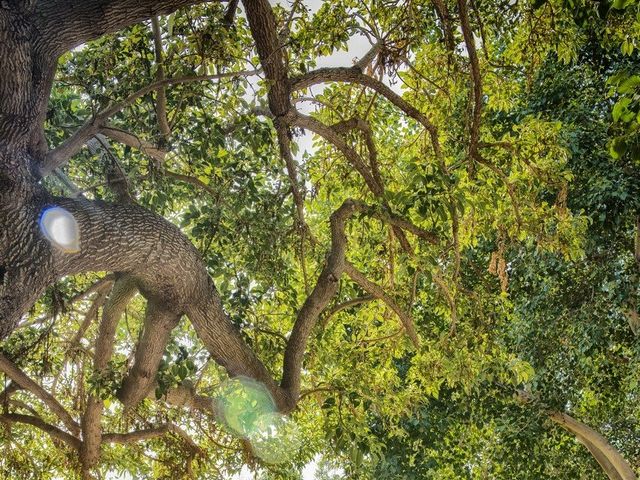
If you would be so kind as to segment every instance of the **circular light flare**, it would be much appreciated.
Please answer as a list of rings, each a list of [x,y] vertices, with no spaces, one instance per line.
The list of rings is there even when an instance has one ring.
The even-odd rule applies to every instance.
[[[249,439],[252,448],[256,456],[260,458],[265,462],[271,464],[280,464],[289,462],[299,449],[301,445],[301,434],[297,425],[289,418],[279,413],[267,413],[260,416],[255,423],[255,429],[249,434]]]
[[[46,208],[42,213],[39,222],[40,230],[48,241],[57,248],[65,253],[76,253],[80,251],[80,243],[79,239],[80,235],[78,223],[71,213],[62,207],[54,206]]]
[[[235,377],[223,383],[215,401],[223,418],[225,426],[235,435],[248,440],[256,457],[269,464],[280,464],[289,462],[301,447],[301,435],[299,427],[288,417],[279,413],[275,403],[267,388],[261,383],[246,377]]]
[[[255,429],[257,421],[262,415],[275,412],[276,408],[275,402],[266,387],[259,382],[246,377],[239,376],[227,381],[222,385],[217,401],[226,425],[233,433],[243,438],[248,438]]]

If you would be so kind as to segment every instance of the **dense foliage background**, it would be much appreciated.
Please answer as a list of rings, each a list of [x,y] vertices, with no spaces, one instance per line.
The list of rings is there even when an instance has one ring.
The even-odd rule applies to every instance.
[[[421,341],[412,345],[393,311],[345,276],[335,302],[315,329],[305,358],[302,399],[292,416],[302,443],[282,464],[267,463],[207,412],[165,403],[167,393],[179,385],[193,386],[199,395],[215,397],[227,374],[213,362],[185,318],[174,332],[158,373],[156,395],[126,413],[115,398],[141,330],[143,299],[136,298],[118,327],[115,353],[107,375],[94,375],[90,360],[106,291],[78,297],[102,275],[83,275],[61,281],[43,297],[13,335],[1,344],[2,352],[78,416],[91,392],[107,402],[102,424],[107,431],[128,431],[168,422],[179,426],[193,442],[174,432],[142,442],[105,446],[100,469],[110,478],[227,478],[248,464],[258,478],[299,478],[302,467],[314,461],[318,478],[479,479],[606,478],[587,448],[549,418],[553,412],[564,412],[597,431],[640,473],[640,141],[640,6],[633,0],[472,1],[467,9],[479,65],[478,79],[456,2],[361,0],[331,0],[315,6],[297,0],[274,7],[290,78],[313,70],[320,58],[347,48],[354,38],[377,46],[366,73],[384,82],[436,125],[441,153],[425,128],[374,90],[351,83],[332,83],[296,91],[295,100],[328,126],[360,118],[367,128],[343,130],[343,137],[383,180],[384,192],[374,193],[336,146],[318,137],[307,153],[295,149],[303,130],[291,130],[305,217],[300,217],[266,105],[267,88],[242,9],[229,23],[227,4],[208,3],[158,19],[163,48],[159,64],[150,21],[76,48],[61,60],[47,118],[48,142],[56,147],[89,117],[157,80],[160,64],[166,78],[218,76],[215,80],[175,82],[164,89],[170,133],[163,132],[157,119],[158,90],[139,97],[110,119],[110,128],[135,134],[143,149],[105,138],[76,156],[59,176],[45,179],[51,192],[68,195],[77,187],[89,198],[117,201],[109,176],[126,177],[130,197],[179,226],[203,255],[228,312],[254,350],[277,377],[293,319],[323,265],[329,242],[328,216],[350,197],[402,216],[439,237],[434,244],[409,236],[407,249],[392,229],[365,215],[349,222],[347,258],[410,314]],[[76,454],[30,424],[6,423],[0,427],[1,469],[7,478],[72,478],[78,468]],[[52,414],[27,391],[4,396],[3,412],[27,412],[47,420]]]

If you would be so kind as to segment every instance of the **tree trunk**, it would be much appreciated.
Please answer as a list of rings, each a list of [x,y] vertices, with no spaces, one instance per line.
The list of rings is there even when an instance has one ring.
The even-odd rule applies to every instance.
[[[201,2],[190,0],[87,0],[70,2],[21,2],[5,1],[0,9],[0,157],[0,338],[6,337],[47,287],[64,276],[91,271],[121,272],[130,276],[151,305],[172,323],[183,314],[187,314],[212,355],[232,375],[245,375],[265,384],[282,410],[291,409],[289,400],[245,342],[224,311],[213,283],[198,252],[177,228],[162,218],[137,206],[113,205],[98,201],[53,198],[38,183],[38,173],[45,151],[42,132],[47,101],[56,67],[56,55],[82,42],[157,14],[168,13],[178,7]],[[78,223],[80,250],[74,253],[64,252],[53,246],[40,231],[39,218],[48,206],[59,206],[70,212]],[[154,352],[151,365],[157,362],[159,352]]]

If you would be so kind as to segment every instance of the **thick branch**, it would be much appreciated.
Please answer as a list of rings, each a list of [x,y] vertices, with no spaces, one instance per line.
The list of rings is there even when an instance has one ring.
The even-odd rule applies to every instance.
[[[365,275],[353,266],[351,263],[347,262],[345,266],[345,273],[356,283],[371,295],[381,300],[394,311],[400,320],[407,334],[410,338],[416,348],[418,348],[420,343],[413,321],[410,315],[401,308],[394,299],[385,292],[384,289],[367,279]]]
[[[130,25],[141,22],[155,16],[166,15],[180,8],[202,3],[202,0],[51,0],[44,2],[39,2],[37,9],[40,24],[39,28],[51,42],[54,48],[52,55],[57,56],[83,43],[100,37],[108,33],[120,30]]]
[[[551,412],[549,415],[550,419],[564,428],[577,436],[585,439],[589,442],[603,454],[622,480],[636,480],[637,478],[631,467],[615,448],[600,434],[586,425],[576,420],[567,414],[559,412]]]
[[[17,384],[37,397],[59,418],[70,432],[77,435],[79,431],[79,426],[77,423],[66,410],[54,397],[28,376],[6,357],[0,353],[0,369]]]
[[[293,402],[298,398],[300,385],[300,372],[308,338],[320,314],[326,307],[337,291],[340,277],[349,267],[345,256],[346,252],[347,240],[345,233],[345,225],[348,219],[355,213],[361,213],[376,217],[377,209],[361,202],[348,199],[332,215],[330,220],[331,234],[331,248],[324,266],[312,291],[298,312],[285,352],[281,387],[286,390]],[[365,279],[370,294],[388,303],[401,319],[408,334],[417,342],[417,336],[410,317],[376,285]]]
[[[166,309],[155,301],[151,300],[147,303],[145,318],[142,335],[136,349],[134,364],[128,375],[124,380],[118,396],[122,403],[128,408],[136,405],[153,389],[157,372],[166,346],[170,338],[171,332],[178,323],[181,316]]]
[[[589,451],[601,467],[610,480],[623,480],[623,479],[611,462],[608,459],[605,454],[586,438],[576,433],[576,437]]]
[[[300,389],[300,372],[308,338],[320,314],[325,308],[338,290],[339,280],[344,270],[347,239],[344,231],[346,222],[357,209],[357,205],[348,199],[332,214],[330,222],[331,228],[331,250],[314,288],[303,304],[297,315],[285,352],[283,368],[282,388],[288,391],[293,403],[297,400]]]
[[[239,2],[239,0],[229,0],[223,19],[222,23],[228,28],[232,26],[234,22],[235,17]]]
[[[4,414],[0,414],[0,421],[10,423],[21,423],[30,425],[35,427],[50,435],[53,438],[60,440],[64,442],[76,450],[80,448],[81,441],[74,436],[67,433],[35,416],[11,413]]]
[[[265,75],[269,83],[268,101],[270,111],[276,118],[285,116],[291,107],[290,98],[290,88],[288,78],[288,72],[284,62],[284,58],[278,36],[278,32],[275,17],[268,0],[244,0],[243,3],[251,31]]]

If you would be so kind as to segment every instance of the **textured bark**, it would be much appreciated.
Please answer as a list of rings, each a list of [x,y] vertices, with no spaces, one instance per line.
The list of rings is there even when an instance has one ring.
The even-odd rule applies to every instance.
[[[154,387],[156,375],[166,346],[170,338],[171,332],[178,323],[180,316],[164,308],[151,300],[146,306],[145,319],[142,334],[136,348],[134,364],[128,375],[125,379],[117,396],[127,408],[135,405],[145,398]]]
[[[148,300],[145,327],[133,367],[119,394],[131,405],[148,393],[171,329],[182,315],[186,315],[213,358],[233,376],[245,375],[267,386],[282,413],[294,409],[300,392],[300,376],[307,340],[318,318],[334,296],[345,267],[345,223],[354,212],[368,213],[366,207],[349,200],[331,216],[332,246],[316,285],[299,311],[285,351],[282,382],[278,385],[229,319],[198,251],[174,225],[137,205],[116,205],[84,199],[54,198],[37,181],[65,162],[105,126],[108,118],[142,96],[173,83],[207,80],[253,73],[241,72],[212,76],[161,79],[97,114],[59,147],[45,155],[42,131],[46,106],[58,56],[74,46],[139,21],[170,12],[180,7],[202,2],[192,0],[53,0],[25,2],[5,1],[0,8],[0,218],[0,338],[5,338],[47,287],[62,277],[90,271],[119,272],[104,309],[94,357],[94,371],[98,375],[106,370],[112,351],[117,322],[136,289]],[[246,0],[244,4],[263,68],[269,83],[269,115],[280,125],[279,136],[285,135],[293,119],[290,98],[291,88],[271,6],[267,0]],[[55,426],[40,424],[37,419],[7,420],[28,422],[79,447],[84,476],[89,478],[100,457],[100,446],[103,441],[122,441],[158,433],[102,434],[100,423],[102,400],[91,394],[81,422],[82,440],[80,444]],[[73,254],[56,249],[41,233],[38,223],[43,210],[50,206],[59,206],[71,213],[78,223],[80,250]],[[374,82],[372,87],[428,126],[428,119],[417,114],[401,98]],[[184,397],[185,405],[215,412],[215,406],[193,393]],[[368,167],[337,134],[341,148],[368,173]],[[369,172],[366,181],[381,196],[383,188]],[[76,423],[57,412],[70,431],[79,430]],[[26,389],[39,390],[16,374],[14,380]],[[155,156],[163,156],[160,149],[143,148]],[[356,78],[355,83],[372,84],[369,76],[365,80]],[[177,392],[169,392],[167,399],[176,399]],[[398,223],[401,219],[388,215],[387,219]]]
[[[202,0],[49,0],[45,2],[39,2],[37,12],[39,29],[49,37],[55,52],[58,56],[80,44],[156,16],[169,14],[180,8],[202,3]]]
[[[95,348],[93,368],[95,375],[100,375],[105,372],[113,352],[113,344],[118,323],[127,305],[136,292],[136,287],[132,277],[120,277],[115,283],[104,307]],[[82,444],[80,450],[80,460],[85,477],[89,477],[90,470],[96,466],[100,458],[100,448],[102,441],[101,419],[103,408],[103,401],[95,395],[89,395],[85,411],[82,420]]]
[[[199,253],[182,233],[174,225],[136,205],[114,205],[84,200],[59,199],[58,204],[72,213],[80,225],[81,253],[71,255],[56,253],[55,270],[59,276],[93,270],[101,270],[125,272],[134,279],[142,294],[154,305],[158,305],[177,316],[187,314],[212,355],[234,375],[245,375],[261,381],[276,390],[275,385],[266,369],[244,342],[238,331],[223,310],[219,297]]]
[[[243,3],[251,31],[256,44],[258,55],[266,77],[270,82],[268,95],[269,109],[276,118],[285,116],[291,108],[290,97],[291,92],[288,79],[288,72],[284,62],[281,46],[278,37],[275,18],[268,0],[244,0]]]
[[[4,4],[0,10],[0,83],[0,150],[11,146],[10,150],[22,150],[32,155],[41,153],[47,149],[42,130],[46,105],[53,79],[57,58],[50,55],[47,43],[34,19],[34,8],[26,2],[12,2],[8,9]]]
[[[338,290],[339,280],[343,273],[346,260],[345,256],[347,240],[344,229],[346,222],[357,209],[353,201],[346,201],[331,217],[331,250],[314,288],[299,311],[286,348],[283,367],[283,375],[281,386],[288,392],[292,399],[297,399],[300,391],[300,372],[308,338],[320,314],[327,306]]]

